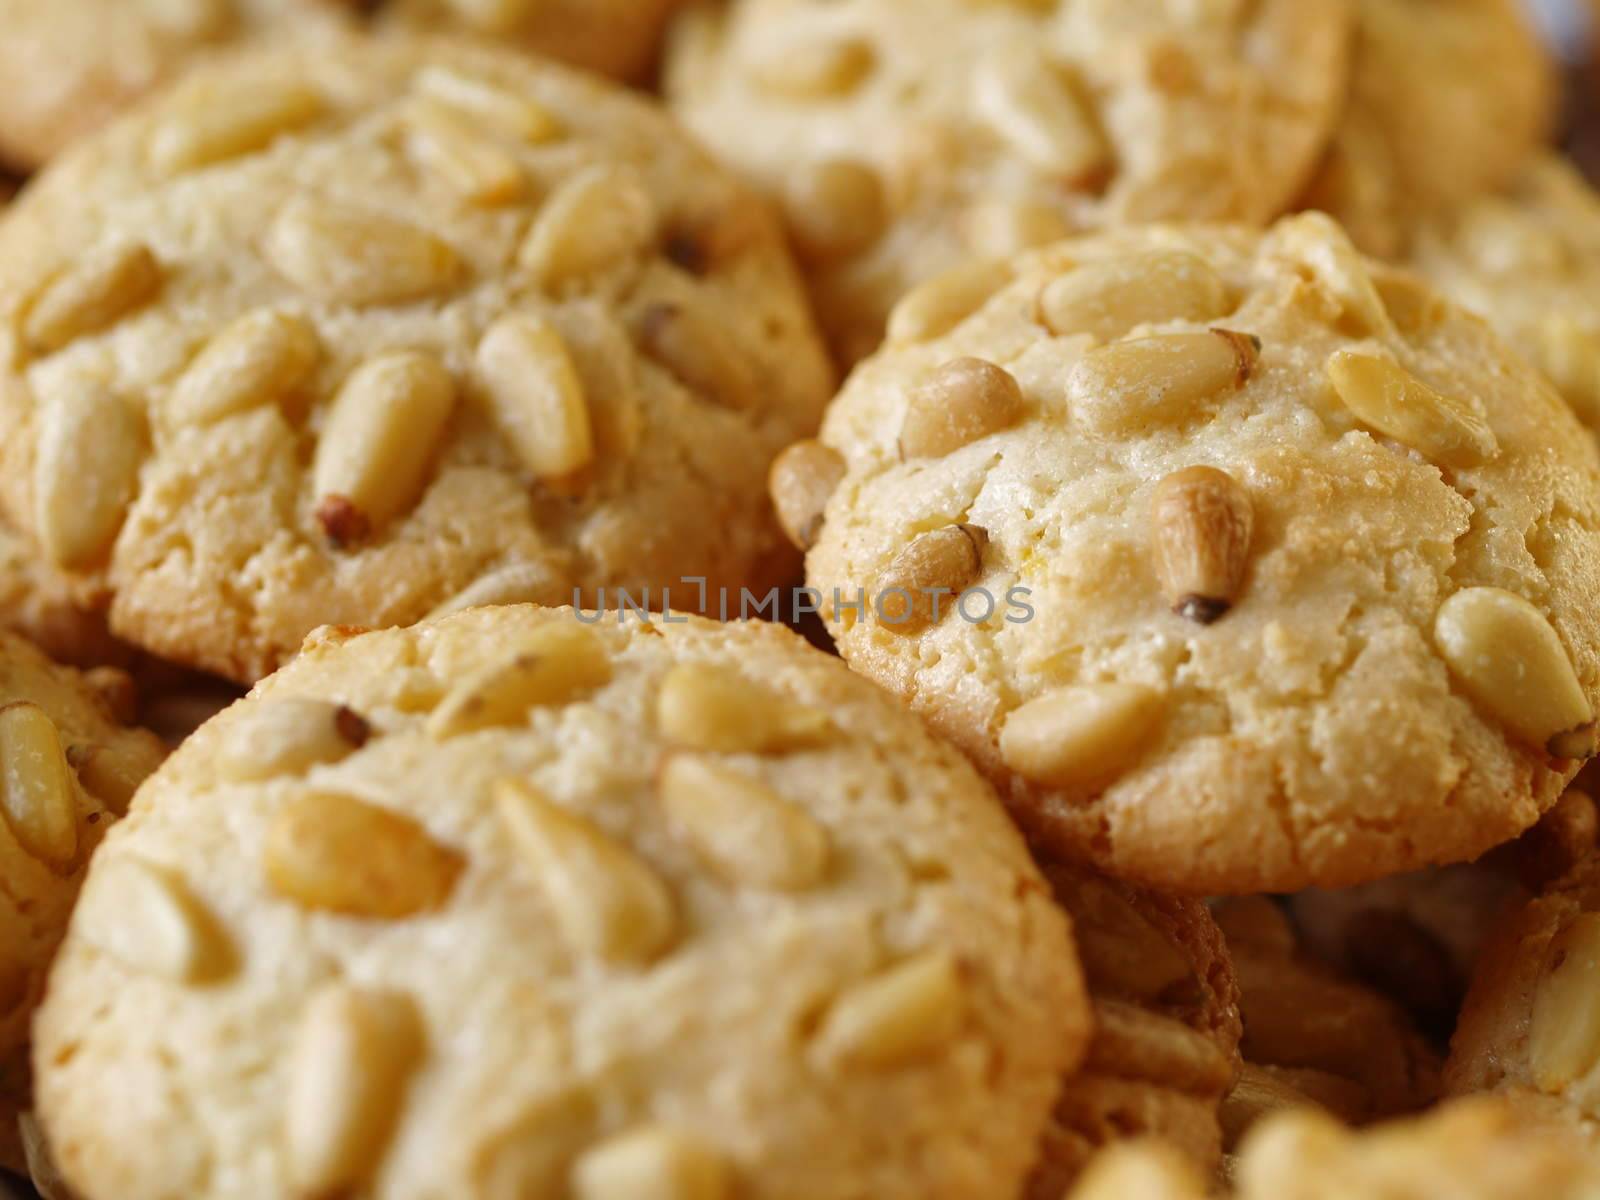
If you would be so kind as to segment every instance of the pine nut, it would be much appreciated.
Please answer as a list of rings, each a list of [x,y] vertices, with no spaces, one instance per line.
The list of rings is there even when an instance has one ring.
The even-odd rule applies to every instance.
[[[227,940],[178,875],[159,865],[124,856],[97,862],[73,916],[73,929],[88,942],[134,970],[181,983],[196,984],[218,980],[234,970],[235,955]]]
[[[1040,315],[1047,328],[1057,335],[1088,333],[1101,342],[1115,342],[1136,327],[1175,321],[1206,322],[1221,316],[1228,310],[1228,293],[1221,277],[1201,258],[1184,252],[1164,252],[1084,264],[1050,282],[1040,293]]]
[[[1204,332],[1167,334],[1123,340],[1087,353],[1071,371],[1067,380],[1068,396],[1074,411],[1095,431],[1118,436],[1159,424],[1172,424],[1190,419],[1209,401],[1242,388],[1253,375],[1260,353],[1259,339],[1219,328]]]
[[[1560,638],[1548,619],[1526,599],[1499,588],[1477,587],[1460,590],[1442,604],[1435,622],[1435,640],[1448,666],[1474,702],[1501,723],[1519,739],[1558,758],[1587,758],[1595,755],[1595,713]]]
[[[26,343],[34,353],[47,354],[61,349],[77,339],[106,329],[153,298],[165,281],[162,267],[148,246],[138,241],[116,241],[88,253],[46,284],[28,306],[22,327]]]
[[[691,391],[711,402],[733,410],[747,409],[757,401],[758,388],[752,371],[739,349],[703,314],[675,303],[651,304],[638,316],[636,336],[644,353],[665,368]]]
[[[303,316],[262,308],[237,319],[209,342],[175,385],[167,407],[174,420],[184,424],[206,424],[266,404],[279,404],[308,379],[321,357],[322,349],[316,331]]]
[[[1140,1004],[1096,996],[1094,1003],[1095,1034],[1084,1068],[1118,1076],[1150,1080],[1160,1085],[1219,1098],[1232,1082],[1235,1066],[1212,1038],[1188,1026],[1183,1021]]]
[[[874,1070],[899,1067],[930,1054],[953,1041],[965,1021],[965,989],[955,961],[946,953],[929,951],[903,961],[841,994],[829,1008],[814,1045],[821,1062],[838,1068]]]
[[[230,0],[146,0],[143,6],[160,28],[194,40],[217,38],[235,27],[237,15]]]
[[[786,186],[785,215],[801,251],[812,259],[823,260],[846,257],[861,252],[878,240],[888,223],[890,210],[881,178],[870,166],[852,159],[830,158],[798,165]]]
[[[570,1185],[573,1200],[727,1200],[732,1194],[727,1168],[720,1156],[693,1138],[665,1127],[647,1126],[613,1137],[583,1154],[574,1166]]]
[[[550,141],[561,134],[561,124],[550,111],[531,98],[442,67],[430,66],[420,71],[414,82],[414,92],[476,119],[512,137],[534,144]]]
[[[20,701],[0,707],[0,812],[23,851],[61,873],[71,867],[78,853],[78,827],[76,795],[72,771],[67,763],[56,726],[42,708],[30,702]]]
[[[309,908],[362,917],[398,919],[441,908],[448,900],[464,864],[459,854],[438,844],[419,824],[404,816],[343,794],[312,792],[287,801],[274,816],[264,842],[263,860],[267,881],[275,894]]]
[[[826,831],[805,810],[749,776],[693,756],[673,755],[663,766],[659,783],[663,809],[707,867],[727,882],[769,891],[802,891],[819,883],[828,868],[829,840]]]
[[[1084,788],[1108,783],[1137,757],[1163,716],[1166,702],[1162,694],[1147,686],[1128,683],[1097,683],[1062,688],[1027,702],[1010,714],[1000,734],[999,748],[1006,765],[1026,778],[1042,784],[1065,788]]]
[[[300,81],[282,80],[273,82],[254,81],[247,87],[227,87],[220,95],[211,90],[190,96],[180,111],[162,121],[152,133],[148,146],[149,161],[159,172],[181,172],[259,151],[281,136],[308,126],[322,115],[326,104],[314,87]]]
[[[1582,912],[1556,934],[1547,951],[1545,967],[1535,989],[1528,1040],[1529,1063],[1534,1082],[1546,1093],[1557,1093],[1587,1077],[1600,1062],[1600,913]]]
[[[370,726],[361,716],[343,705],[311,698],[290,698],[263,702],[244,709],[228,726],[213,755],[216,770],[223,779],[235,782],[247,782],[305,773],[317,765],[341,761],[363,746],[371,735]]]
[[[132,743],[128,745],[72,745],[67,747],[66,757],[84,789],[115,815],[124,815],[139,787],[160,765],[164,755],[157,747],[141,743]]]
[[[656,207],[643,180],[633,168],[613,165],[589,167],[562,184],[548,199],[519,251],[519,262],[548,287],[558,287],[570,281],[601,273],[642,255],[655,241],[657,226]]]
[[[961,218],[963,243],[974,255],[989,258],[1008,258],[1025,250],[1067,238],[1074,232],[1073,226],[1058,208],[1048,203],[999,197],[992,197],[975,202]]]
[[[597,635],[580,625],[546,625],[527,636],[511,658],[481,670],[456,686],[430,715],[425,726],[430,737],[442,739],[489,728],[523,723],[533,707],[563,704],[606,683],[612,674],[605,646]]]
[[[549,902],[560,927],[573,949],[614,962],[647,962],[659,956],[675,938],[678,924],[675,903],[665,883],[644,861],[585,818],[566,811],[523,782],[507,778],[495,786],[496,801],[509,836]]]
[[[792,543],[802,551],[809,550],[820,535],[827,502],[845,474],[846,464],[837,452],[812,438],[789,445],[774,461],[769,473],[769,490],[780,524]]]
[[[357,369],[340,389],[318,444],[314,469],[315,493],[324,504],[330,498],[343,499],[359,514],[355,527],[328,518],[332,511],[319,513],[327,533],[336,546],[375,529],[410,507],[424,490],[425,476],[436,445],[455,405],[455,383],[438,360],[424,353],[401,352],[370,360]]]
[[[291,202],[278,216],[267,235],[264,252],[271,266],[284,278],[318,300],[361,307],[404,304],[437,295],[457,284],[462,272],[460,260],[450,245],[412,224],[384,214],[324,200],[302,198]]]
[[[97,381],[85,378],[76,380],[41,409],[33,476],[36,532],[45,551],[58,566],[77,569],[97,562],[106,554],[120,530],[136,491],[145,448],[143,423],[137,412]]]
[[[1174,613],[1206,626],[1221,618],[1233,605],[1248,565],[1254,515],[1249,494],[1229,474],[1208,466],[1195,466],[1169,475],[1158,484],[1152,501],[1151,514],[1158,570]]]
[[[979,261],[953,268],[917,286],[897,303],[889,316],[886,336],[890,343],[908,343],[932,340],[948,332],[984,306],[993,295],[1011,281],[1012,271],[1004,262]]]
[[[657,697],[656,721],[662,737],[676,748],[713,753],[773,753],[818,744],[830,734],[833,727],[826,713],[787,700],[729,670],[705,665],[680,663],[664,679]]]
[[[1441,464],[1459,467],[1475,465],[1498,454],[1498,443],[1488,424],[1469,402],[1433,390],[1391,359],[1343,349],[1334,353],[1327,362],[1328,378],[1336,394],[1360,422]]]
[[[307,1003],[289,1059],[284,1132],[290,1181],[298,1196],[344,1195],[369,1181],[391,1135],[403,1104],[406,1084],[422,1053],[423,1030],[415,1002],[403,994],[372,990],[341,982],[324,985]]]
[[[1027,406],[1018,382],[1006,369],[978,358],[966,357],[946,362],[910,394],[897,443],[903,458],[941,457],[1019,422]]]
[[[1178,986],[1195,981],[1194,967],[1172,938],[1160,932],[1111,882],[1087,871],[1062,869],[1050,873],[1056,897],[1072,918],[1075,938],[1085,975],[1093,992],[1153,1004]]]
[[[1021,157],[1070,188],[1083,185],[1105,166],[1108,153],[1104,138],[1058,67],[1036,53],[1021,53],[1012,45],[983,56],[975,72],[973,101],[976,114]]]
[[[988,531],[977,525],[959,524],[921,534],[899,552],[878,577],[875,588],[881,627],[900,635],[914,634],[939,621],[955,607],[961,593],[981,575],[984,554],[988,545]]]
[[[1539,324],[1529,354],[1557,388],[1584,424],[1592,427],[1600,424],[1600,338],[1595,331],[1562,314],[1552,314]]]
[[[486,333],[478,346],[477,363],[485,396],[493,415],[528,470],[537,478],[549,480],[567,476],[589,464],[594,456],[593,434],[583,384],[561,334],[544,318],[531,314],[516,314],[499,319]]]
[[[524,177],[520,166],[510,153],[480,135],[444,106],[424,101],[417,104],[409,113],[408,149],[424,170],[433,172],[468,202],[486,207],[506,206],[520,198],[524,190]]]
[[[876,66],[876,54],[869,42],[853,37],[814,38],[798,44],[784,44],[779,52],[754,65],[752,69],[753,80],[761,90],[793,98],[813,100],[842,97],[856,89]]]
[[[91,667],[83,673],[83,680],[117,722],[123,724],[133,724],[138,721],[140,712],[140,699],[138,686],[129,673],[121,668],[105,666]]]
[[[1302,266],[1339,306],[1344,319],[1344,331],[1356,336],[1397,337],[1397,331],[1364,260],[1339,222],[1319,212],[1309,212],[1281,220],[1268,236],[1269,244],[1291,261]]]
[[[429,613],[429,620],[474,607],[530,603],[554,606],[561,604],[570,593],[549,567],[539,563],[515,563],[483,575]]]

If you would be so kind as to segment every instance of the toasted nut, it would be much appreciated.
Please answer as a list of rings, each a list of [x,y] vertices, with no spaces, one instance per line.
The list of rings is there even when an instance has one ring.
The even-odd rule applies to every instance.
[[[476,607],[528,603],[556,606],[564,602],[571,593],[547,565],[536,563],[515,563],[483,575],[429,613],[430,619]]]
[[[152,299],[163,283],[163,269],[148,246],[141,242],[117,241],[90,252],[53,278],[29,303],[22,327],[27,345],[37,354],[57,351],[80,337],[103,330]]]
[[[1334,391],[1360,422],[1446,466],[1470,466],[1493,457],[1498,451],[1497,439],[1486,422],[1469,402],[1434,391],[1391,359],[1357,351],[1339,350],[1328,359],[1327,374]]]
[[[1530,356],[1559,390],[1582,422],[1590,427],[1600,424],[1600,334],[1566,314],[1551,314],[1541,322],[1529,352]]]
[[[876,63],[876,55],[870,43],[856,37],[830,37],[783,44],[776,53],[753,65],[752,76],[755,83],[765,91],[803,99],[836,98],[853,91],[873,69]]]
[[[1095,1033],[1084,1068],[1127,1079],[1147,1080],[1165,1087],[1219,1096],[1233,1080],[1233,1064],[1216,1041],[1175,1018],[1134,1003],[1098,997],[1094,1001]]]
[[[303,197],[290,202],[273,223],[264,247],[269,264],[290,282],[320,300],[357,306],[397,305],[437,295],[452,287],[461,275],[461,263],[451,246],[412,224],[375,211],[354,208],[326,200]]]
[[[676,936],[678,922],[675,903],[666,883],[642,859],[585,818],[565,810],[522,781],[509,779],[497,783],[495,793],[501,817],[514,844],[549,902],[560,927],[573,949],[614,962],[647,962],[662,954]]]
[[[1115,1141],[1093,1156],[1071,1192],[1072,1200],[1195,1200],[1210,1194],[1211,1188],[1192,1160],[1171,1143],[1153,1139]]]
[[[209,423],[258,406],[278,403],[306,381],[322,356],[317,332],[302,315],[260,308],[238,319],[213,338],[176,383],[167,406],[174,419],[185,424]]]
[[[664,810],[708,868],[727,881],[764,890],[801,891],[816,885],[827,871],[829,848],[828,833],[806,811],[750,776],[692,756],[674,755],[663,765],[659,785]]]
[[[958,524],[921,534],[901,550],[878,576],[876,589],[879,624],[890,632],[906,635],[918,632],[937,622],[956,606],[960,594],[982,574],[983,557],[989,541],[986,529],[972,524]]]
[[[253,81],[246,87],[207,88],[185,94],[181,109],[162,121],[153,131],[147,146],[149,161],[159,171],[180,172],[256,152],[283,135],[305,127],[323,115],[325,101],[311,85],[297,80]]]
[[[524,175],[516,159],[502,147],[477,133],[469,123],[441,104],[425,100],[417,103],[408,113],[408,150],[423,169],[435,173],[467,201],[487,207],[509,204],[520,198],[524,190]]]
[[[547,286],[556,287],[570,280],[602,272],[641,255],[655,241],[657,222],[655,205],[642,179],[631,167],[597,166],[584,170],[559,186],[548,200],[519,251],[519,261]]]
[[[290,1182],[298,1196],[342,1195],[368,1181],[392,1132],[403,1101],[406,1084],[422,1053],[423,1025],[414,1001],[401,993],[371,990],[341,982],[326,984],[307,1002],[289,1059],[284,1131]]]
[[[558,479],[584,467],[593,459],[594,447],[590,418],[583,385],[562,336],[548,321],[531,313],[503,317],[490,328],[478,345],[477,362],[486,398],[498,424],[530,472],[540,479]]]
[[[78,820],[74,782],[55,724],[40,706],[21,700],[0,708],[0,812],[23,851],[59,872],[72,867],[78,848]]]
[[[372,733],[366,720],[346,706],[323,700],[295,697],[263,702],[243,710],[227,727],[212,756],[217,772],[225,780],[244,782],[305,773],[314,766],[343,760],[366,743]]]
[[[140,699],[138,685],[127,671],[116,667],[100,666],[91,668],[83,673],[83,681],[95,694],[107,710],[120,724],[133,724],[138,720],[140,711]]]
[[[1074,933],[1086,978],[1095,995],[1152,1005],[1195,979],[1195,968],[1176,943],[1153,926],[1111,883],[1085,872],[1073,873],[1071,892],[1063,895],[1061,882],[1056,883],[1058,898],[1073,916]]]
[[[438,360],[424,353],[401,352],[370,360],[352,374],[337,396],[317,448],[313,481],[318,498],[341,497],[359,514],[367,528],[384,524],[414,503],[423,489],[428,465],[455,404],[455,383]],[[346,526],[319,514],[334,545],[344,545]]]
[[[101,559],[116,538],[137,488],[138,476],[145,452],[145,431],[139,413],[97,382],[81,378],[41,409],[33,480],[36,530],[44,549],[58,566],[81,569]]]
[[[1158,484],[1152,500],[1151,516],[1158,570],[1174,613],[1203,625],[1212,624],[1231,608],[1242,584],[1252,539],[1254,514],[1249,494],[1229,474],[1211,467],[1194,466],[1169,475]]]
[[[230,973],[236,963],[233,951],[223,934],[180,877],[163,866],[124,856],[97,862],[73,916],[73,927],[85,940],[133,969],[181,983],[192,984],[214,981]]]
[[[157,746],[140,741],[121,745],[72,745],[67,748],[66,757],[85,790],[115,815],[124,815],[139,787],[161,764],[164,754]]]
[[[1238,1078],[1221,1103],[1218,1113],[1221,1122],[1225,1146],[1233,1147],[1255,1123],[1265,1117],[1282,1110],[1321,1107],[1309,1095],[1260,1067],[1247,1062],[1242,1065]]]
[[[888,319],[887,338],[890,343],[905,343],[931,340],[949,331],[974,313],[1011,280],[1013,272],[1005,263],[996,261],[980,261],[953,268],[917,286],[897,303]]]
[[[1087,353],[1071,371],[1066,386],[1073,411],[1096,431],[1115,434],[1192,419],[1206,402],[1244,387],[1253,374],[1261,348],[1258,338],[1215,328],[1206,332],[1168,334],[1122,340]]]
[[[653,304],[644,309],[636,323],[636,335],[642,351],[670,372],[689,389],[713,403],[735,410],[746,409],[757,401],[757,387],[753,372],[740,351],[707,316],[677,304]]]
[[[1009,197],[993,197],[977,201],[961,217],[963,243],[974,255],[989,258],[1011,257],[1027,249],[1067,238],[1073,231],[1073,226],[1058,207],[1047,202],[1023,200]]]
[[[1160,721],[1166,707],[1163,694],[1147,686],[1128,683],[1098,683],[1062,688],[1028,701],[1009,715],[1000,734],[999,748],[1006,765],[1028,779],[1055,787],[1082,788],[1106,784],[1134,760]]]
[[[1017,423],[1027,407],[1020,387],[1015,378],[1004,369],[980,358],[964,357],[947,362],[910,393],[897,444],[905,458],[940,457]]]
[[[801,550],[809,550],[820,535],[826,504],[845,473],[846,465],[839,453],[812,438],[790,445],[774,461],[769,473],[769,490],[780,524],[791,541]]]
[[[1307,269],[1313,278],[1341,308],[1346,331],[1357,336],[1392,337],[1396,335],[1395,326],[1365,263],[1342,226],[1325,214],[1310,211],[1278,222],[1269,236],[1270,243],[1287,258]]]
[[[833,728],[826,713],[786,700],[730,670],[706,665],[679,664],[666,675],[657,698],[656,721],[662,736],[677,748],[714,753],[772,753],[815,744],[826,738]]]
[[[846,1068],[885,1069],[900,1066],[925,1056],[950,1043],[959,1033],[965,1018],[965,990],[955,960],[947,953],[928,951],[901,962],[839,995],[830,1007],[815,1040],[815,1050],[823,1063]]]
[[[1086,263],[1050,282],[1040,293],[1039,308],[1044,325],[1057,335],[1086,333],[1105,343],[1120,339],[1135,327],[1172,321],[1206,322],[1221,316],[1228,310],[1227,289],[1219,275],[1202,258],[1183,252],[1159,252],[1128,258]]]
[[[418,94],[485,123],[503,133],[530,143],[539,143],[553,139],[561,133],[560,122],[548,110],[531,98],[442,67],[430,66],[419,72],[413,84]],[[526,7],[526,0],[518,0]]]
[[[799,165],[790,179],[785,194],[785,214],[801,250],[812,259],[838,258],[858,253],[878,240],[888,221],[888,204],[881,179],[872,168],[854,159],[831,158]]]
[[[529,634],[506,661],[495,663],[464,680],[445,696],[429,717],[425,726],[430,737],[442,739],[492,727],[522,723],[535,706],[558,705],[605,684],[611,676],[610,661],[602,640],[590,630],[578,625],[550,624]]]
[[[983,57],[975,71],[973,100],[976,114],[1022,157],[1071,188],[1089,182],[1106,165],[1108,153],[1104,138],[1059,68],[1037,53],[1020,53],[1010,44]]]
[[[583,1154],[573,1168],[570,1187],[573,1200],[724,1200],[732,1194],[728,1170],[721,1157],[695,1139],[662,1126],[647,1126],[613,1137]]]
[[[1582,912],[1557,933],[1547,950],[1544,969],[1535,990],[1528,1041],[1529,1064],[1535,1084],[1545,1092],[1556,1093],[1584,1078],[1600,1063],[1600,913]]]
[[[287,801],[274,816],[265,839],[263,859],[267,880],[274,893],[307,907],[363,917],[401,919],[445,905],[464,864],[460,855],[436,842],[419,824],[403,816],[343,794],[312,792]]]
[[[1476,704],[1508,728],[1518,739],[1560,758],[1591,757],[1594,753],[1594,711],[1560,638],[1545,616],[1526,599],[1498,588],[1476,587],[1455,592],[1441,607],[1435,621],[1435,640],[1448,666]]]

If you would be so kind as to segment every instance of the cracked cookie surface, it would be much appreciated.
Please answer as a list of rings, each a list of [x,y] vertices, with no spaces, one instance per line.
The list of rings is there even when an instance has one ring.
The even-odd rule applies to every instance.
[[[572,611],[510,606],[475,610],[403,630],[318,633],[294,661],[185,742],[96,857],[36,1030],[40,1107],[60,1168],[85,1195],[130,1200],[288,1194],[498,1198],[563,1194],[635,1200],[649,1180],[695,1198],[949,1200],[1017,1196],[1062,1080],[1086,1044],[1090,1016],[1067,922],[991,790],[958,753],[877,689],[781,627],[762,623],[576,621]]]
[[[832,378],[776,224],[764,207],[646,104],[614,85],[521,55],[455,42],[399,38],[329,43],[314,53],[259,51],[210,67],[58,160],[0,220],[0,407],[7,423],[4,498],[20,529],[85,591],[109,593],[112,631],[163,656],[247,682],[268,672],[317,624],[405,624],[443,605],[518,600],[595,605],[601,587],[694,605],[693,575],[709,589],[770,586],[786,578],[794,560],[763,497],[766,467],[776,450],[815,427]]]
[[[857,369],[830,410],[820,439],[779,459],[772,486],[788,526],[814,540],[806,564],[846,660],[909,702],[999,781],[1016,815],[1048,844],[1124,877],[1181,891],[1246,892],[1349,884],[1436,862],[1470,859],[1534,823],[1591,751],[1600,661],[1600,457],[1560,397],[1483,326],[1410,276],[1364,261],[1326,217],[1288,218],[1264,235],[1218,229],[1129,231],[1067,243],[925,285],[897,307],[888,346]],[[798,488],[803,465],[827,487]],[[961,613],[953,597],[979,587]],[[906,592],[927,600],[901,612]]]

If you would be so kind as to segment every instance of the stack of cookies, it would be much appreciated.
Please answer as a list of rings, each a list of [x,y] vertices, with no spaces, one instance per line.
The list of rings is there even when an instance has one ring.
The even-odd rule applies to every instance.
[[[0,221],[0,1192],[53,1200],[1001,1200],[1594,1197],[1600,1183],[1600,813],[1575,780],[1600,743],[1600,198],[1552,146],[1559,73],[1517,0],[0,0],[0,156],[23,184]]]

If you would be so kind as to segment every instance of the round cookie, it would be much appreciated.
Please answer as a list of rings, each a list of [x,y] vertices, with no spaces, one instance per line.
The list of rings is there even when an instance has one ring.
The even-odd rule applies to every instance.
[[[1356,35],[1348,98],[1325,158],[1302,203],[1338,217],[1364,251],[1389,258],[1403,253],[1416,224],[1509,181],[1534,153],[1551,127],[1557,94],[1557,77],[1521,0],[1356,0]]]
[[[1437,862],[1470,859],[1523,830],[1556,801],[1592,744],[1600,655],[1600,457],[1564,403],[1476,319],[1451,307],[1411,276],[1363,260],[1326,216],[1288,218],[1264,235],[1213,228],[1131,230],[1063,244],[925,284],[897,307],[890,344],[856,370],[829,411],[820,440],[789,449],[774,467],[772,490],[788,529],[811,545],[806,568],[845,659],[912,705],[1000,782],[1016,815],[1045,843],[1118,876],[1177,891],[1243,893],[1350,884]]]
[[[764,499],[765,469],[777,449],[816,427],[832,378],[776,225],[766,210],[648,104],[610,84],[524,55],[461,43],[399,37],[325,44],[314,53],[259,51],[208,67],[60,159],[0,220],[0,404],[4,501],[20,527],[83,588],[109,591],[112,630],[161,656],[247,682],[268,673],[318,624],[392,625],[417,620],[439,607],[518,600],[598,606],[600,599],[693,608],[698,596],[786,581],[794,559]]]
[[[43,993],[47,967],[62,936],[92,850],[145,776],[159,764],[166,751],[151,733],[125,726],[106,696],[106,675],[86,675],[54,663],[21,637],[0,630],[0,881],[0,1065],[0,1167],[23,1169],[16,1117],[29,1103],[28,1039],[30,1018]]]
[[[847,0],[833,3],[747,0],[731,5],[704,5],[684,17],[668,54],[666,91],[678,114],[727,161],[746,171],[784,204],[798,246],[808,260],[818,310],[840,357],[853,362],[878,345],[890,307],[912,286],[972,256],[1002,255],[1086,229],[1177,218],[1265,222],[1281,213],[1307,181],[1333,122],[1342,91],[1352,22],[1346,0],[1273,0],[1252,4],[1125,3],[1120,0],[1049,0],[1042,4],[972,4],[962,0]]]
[[[1090,1019],[1067,922],[993,794],[962,758],[866,681],[777,625],[607,617],[588,627],[569,611],[505,605],[363,636],[332,629],[183,745],[96,857],[36,1027],[40,1110],[62,1173],[90,1200],[273,1195],[638,1198],[647,1179],[665,1195],[758,1200],[1017,1196],[1064,1074],[1081,1057]]]
[[[24,540],[0,524],[0,623],[34,642],[60,662],[82,667],[125,662],[128,650],[108,633],[103,617],[81,606],[71,587],[43,563]]]
[[[135,100],[221,45],[271,36],[309,32],[334,21],[339,0],[64,0],[43,4],[33,0],[0,0],[0,76],[8,81],[0,105],[0,160],[25,172],[47,161],[73,141],[104,124]]]
[[[1201,901],[1160,895],[1063,864],[1046,863],[1044,869],[1056,899],[1069,914],[1093,1007],[1094,1029],[1084,1065],[1068,1077],[1042,1143],[1041,1162],[1023,1195],[1026,1200],[1060,1200],[1099,1149],[1130,1137],[1155,1136],[1180,1149],[1188,1160],[1210,1172],[1220,1163],[1222,1148],[1219,1105],[1239,1070],[1240,1024],[1237,981],[1219,930]]]

